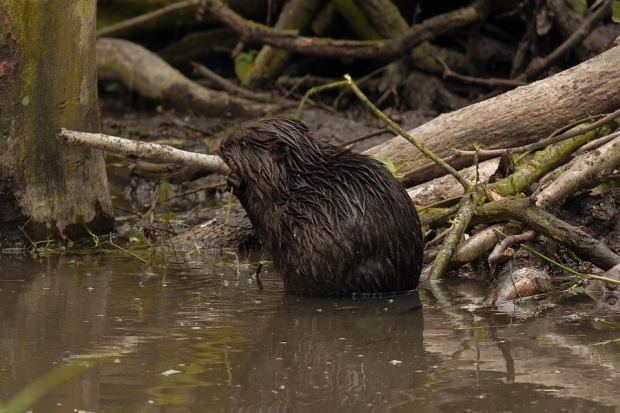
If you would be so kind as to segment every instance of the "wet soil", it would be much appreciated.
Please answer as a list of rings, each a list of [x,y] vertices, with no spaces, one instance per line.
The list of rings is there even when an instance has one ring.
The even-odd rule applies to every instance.
[[[616,252],[620,254],[620,189],[617,185],[609,188],[604,188],[600,186],[590,191],[581,194],[566,203],[558,214],[559,217],[574,225],[579,227],[598,240],[603,242]]]
[[[235,119],[227,117],[207,118],[189,113],[178,115],[174,111],[162,113],[153,102],[118,91],[118,93],[100,93],[100,108],[102,129],[103,133],[126,138],[166,143],[176,147],[204,151],[204,139],[250,119]],[[302,118],[319,139],[338,145],[344,144],[366,134],[384,128],[385,124],[360,106],[355,106],[344,112],[337,113],[333,111],[310,106],[306,106],[302,113]],[[400,112],[388,110],[385,112],[408,131],[432,119],[437,113],[426,111],[406,111]],[[387,133],[353,145],[352,149],[360,152],[387,140],[394,135]]]

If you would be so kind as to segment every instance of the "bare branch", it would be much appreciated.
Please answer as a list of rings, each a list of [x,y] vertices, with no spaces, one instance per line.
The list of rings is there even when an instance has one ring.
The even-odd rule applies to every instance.
[[[485,1],[480,1],[471,6],[431,18],[418,25],[413,26],[396,38],[384,41],[356,41],[338,40],[298,36],[296,31],[281,31],[245,19],[224,5],[222,0],[203,0],[206,9],[227,26],[237,32],[247,40],[255,41],[293,52],[310,55],[359,58],[372,58],[397,56],[405,53],[418,44],[431,39],[441,34],[484,20],[489,10],[489,3]]]
[[[229,168],[220,157],[211,155],[206,155],[179,150],[166,145],[160,145],[144,142],[130,140],[103,134],[90,133],[67,130],[63,128],[56,136],[61,141],[69,145],[87,147],[139,158],[145,160],[162,163],[181,163],[187,167],[197,167],[206,170],[220,173],[225,175],[229,172]]]

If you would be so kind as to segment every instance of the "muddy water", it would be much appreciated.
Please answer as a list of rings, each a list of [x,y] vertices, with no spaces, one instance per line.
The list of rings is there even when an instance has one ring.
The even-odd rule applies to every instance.
[[[0,412],[296,412],[615,412],[620,404],[617,368],[620,364],[619,318],[590,316],[591,307],[570,308],[558,306],[543,309],[535,304],[501,314],[479,309],[484,287],[473,283],[423,285],[419,293],[372,299],[303,299],[285,296],[280,283],[267,266],[262,278],[262,291],[250,277],[253,265],[194,257],[149,267],[117,254],[97,256],[61,256],[38,261],[22,257],[4,257],[0,265]]]

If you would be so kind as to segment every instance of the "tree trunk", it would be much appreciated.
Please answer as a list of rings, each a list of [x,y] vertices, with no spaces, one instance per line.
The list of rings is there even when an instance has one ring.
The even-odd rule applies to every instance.
[[[475,143],[487,149],[497,149],[514,147],[534,142],[549,136],[553,131],[575,120],[597,114],[613,112],[620,107],[620,55],[619,46],[575,67],[530,85],[521,87],[496,97],[451,113],[444,114],[410,132],[412,136],[426,145],[440,157],[446,157],[452,154],[452,148],[472,150]],[[407,177],[407,172],[430,162],[416,148],[403,138],[397,137],[364,152],[378,159],[388,158],[396,165],[408,163],[400,172],[406,175],[402,182],[408,187],[445,174],[438,166]],[[472,158],[460,157],[451,164],[458,169],[472,164]]]
[[[0,98],[0,248],[24,242],[21,226],[32,241],[48,239],[68,239],[85,236],[85,229],[78,221],[82,220],[93,233],[106,233],[114,229],[114,219],[105,170],[103,151],[67,147],[56,140],[54,136],[61,127],[82,131],[99,132],[95,54],[95,0],[52,0],[43,2],[31,0],[7,0],[0,2]]]

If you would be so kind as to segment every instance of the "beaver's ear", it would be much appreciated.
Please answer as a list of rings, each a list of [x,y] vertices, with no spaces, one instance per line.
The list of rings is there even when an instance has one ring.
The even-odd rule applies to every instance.
[[[276,161],[286,161],[289,157],[289,147],[286,143],[282,141],[278,141],[275,146],[274,151],[273,149],[273,154]]]

